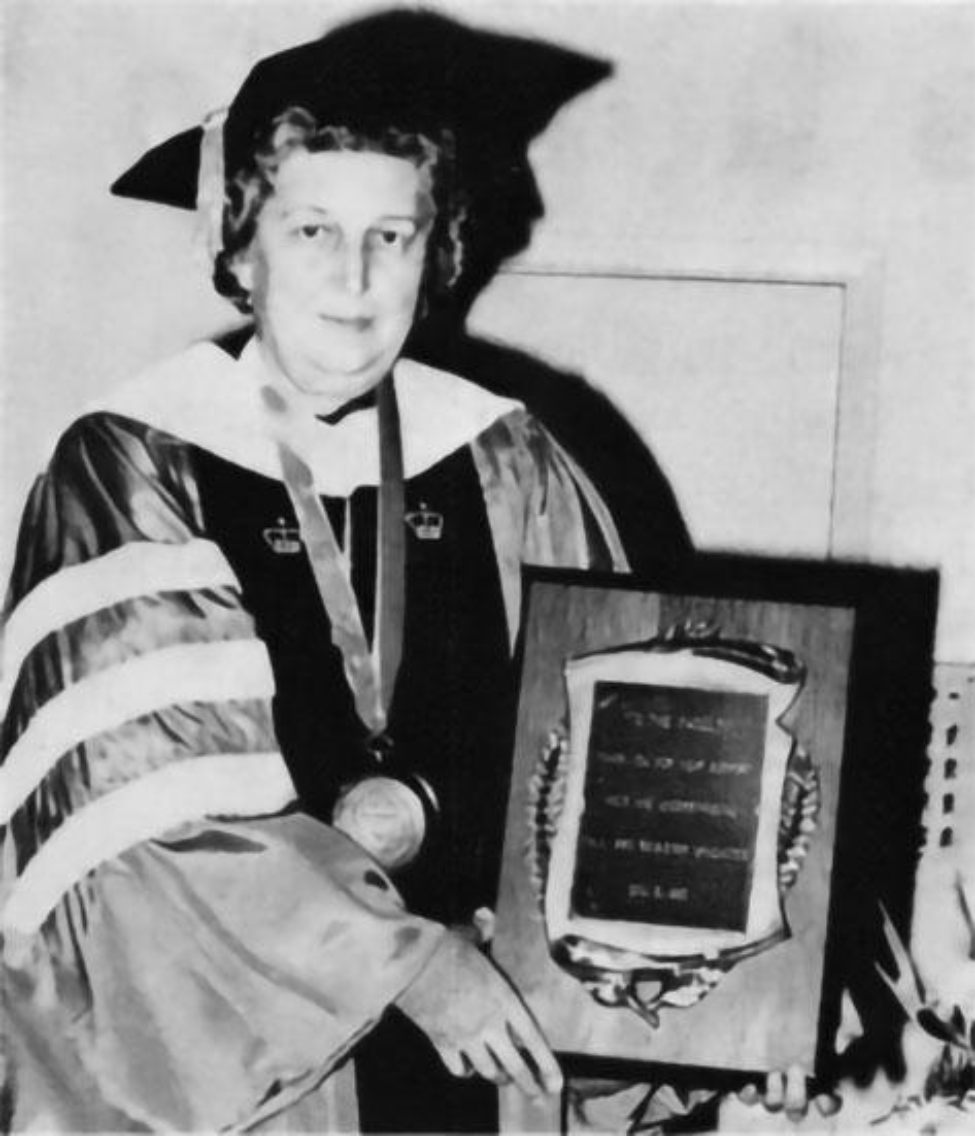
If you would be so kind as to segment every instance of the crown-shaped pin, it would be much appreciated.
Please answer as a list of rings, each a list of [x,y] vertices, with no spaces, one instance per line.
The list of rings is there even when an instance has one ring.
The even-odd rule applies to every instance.
[[[263,539],[275,554],[284,555],[292,555],[300,553],[302,546],[299,528],[287,526],[284,518],[278,517],[276,526],[270,526],[262,530]]]
[[[425,502],[421,501],[418,509],[410,512],[405,515],[406,522],[420,540],[439,540],[442,535],[444,520],[443,515],[429,508]]]

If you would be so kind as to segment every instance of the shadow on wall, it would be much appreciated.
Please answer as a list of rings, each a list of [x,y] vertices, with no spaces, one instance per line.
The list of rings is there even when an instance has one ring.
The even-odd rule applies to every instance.
[[[691,552],[691,542],[671,486],[639,434],[605,395],[591,387],[582,376],[553,367],[527,353],[471,335],[455,323],[432,327],[429,320],[418,330],[410,353],[421,360],[470,379],[494,393],[523,402],[581,465],[603,496],[616,522],[632,568],[638,573],[663,559],[683,558]]]
[[[466,330],[467,316],[504,263],[528,247],[534,224],[544,216],[544,206],[527,155],[527,141],[521,149],[506,154],[498,172],[481,164],[473,179],[468,169],[469,220],[463,235],[464,256],[462,276],[448,296],[431,301],[431,308],[414,332],[407,350],[414,357],[472,380],[496,394],[519,400],[546,426],[592,478],[614,516],[632,567],[638,572],[661,560],[684,557],[691,552],[691,541],[671,486],[638,433],[606,396],[594,389],[582,376],[552,366],[520,350],[470,335]]]

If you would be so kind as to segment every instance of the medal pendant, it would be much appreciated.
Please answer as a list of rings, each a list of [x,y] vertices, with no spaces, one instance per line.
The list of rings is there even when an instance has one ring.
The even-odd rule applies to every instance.
[[[355,840],[388,871],[402,867],[414,860],[422,845],[426,828],[424,810],[420,800],[407,785],[379,773],[356,783],[344,792],[337,803],[333,817],[333,824]]]

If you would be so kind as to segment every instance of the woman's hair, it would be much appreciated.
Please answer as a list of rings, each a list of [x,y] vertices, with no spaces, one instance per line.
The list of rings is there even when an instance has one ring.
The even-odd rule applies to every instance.
[[[254,147],[252,161],[227,178],[222,224],[222,247],[215,260],[213,275],[214,288],[244,312],[251,311],[249,292],[238,281],[232,267],[235,257],[247,248],[254,237],[261,208],[274,191],[276,173],[286,158],[296,150],[376,152],[408,160],[428,176],[436,214],[427,246],[424,279],[421,288],[421,307],[430,296],[446,294],[461,276],[463,249],[460,232],[466,213],[463,197],[457,185],[454,139],[450,130],[441,130],[436,137],[389,127],[374,132],[337,125],[322,125],[304,108],[292,107],[279,114]]]

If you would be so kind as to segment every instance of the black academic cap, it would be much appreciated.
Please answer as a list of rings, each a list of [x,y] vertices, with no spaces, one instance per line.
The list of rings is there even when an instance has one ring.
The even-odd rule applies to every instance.
[[[377,14],[340,26],[316,40],[263,59],[252,69],[230,107],[224,129],[225,166],[230,173],[248,163],[254,139],[280,112],[295,105],[309,110],[320,122],[367,131],[393,126],[402,130],[433,133],[448,127],[456,136],[460,169],[472,174],[487,161],[510,163],[513,172],[524,162],[530,140],[545,128],[562,105],[609,75],[610,64],[565,48],[534,40],[466,26],[442,15],[420,10],[395,10]],[[112,185],[113,194],[188,208],[196,206],[201,128],[196,126],[151,149]]]

